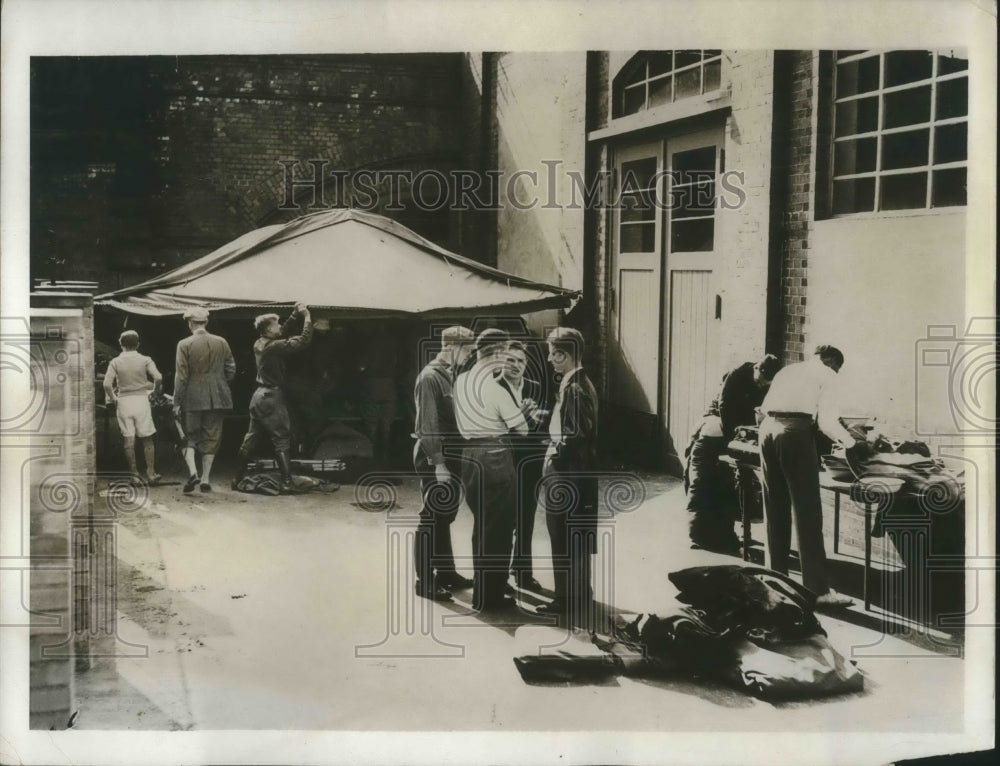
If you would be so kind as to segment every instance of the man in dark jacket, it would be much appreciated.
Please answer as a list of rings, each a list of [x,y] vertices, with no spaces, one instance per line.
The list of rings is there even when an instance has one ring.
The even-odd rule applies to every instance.
[[[307,347],[311,341],[313,329],[310,313],[305,304],[298,303],[290,317],[282,325],[277,314],[266,314],[256,317],[254,324],[259,336],[254,345],[258,387],[251,398],[249,429],[239,450],[240,468],[234,483],[234,487],[245,474],[247,463],[266,438],[273,443],[280,474],[282,492],[289,493],[293,491],[290,456],[291,444],[291,424],[283,389],[285,381],[287,356]],[[295,335],[295,327],[301,316],[302,331]]]
[[[204,307],[194,307],[184,313],[191,335],[177,343],[173,403],[176,416],[182,417],[187,439],[184,458],[190,476],[184,487],[184,493],[191,493],[199,483],[202,492],[211,491],[210,472],[221,440],[224,415],[233,405],[230,386],[236,372],[236,364],[228,342],[223,338],[206,331],[210,313]],[[201,454],[201,474],[199,478],[195,460],[196,451]]]
[[[755,425],[755,410],[763,400],[771,381],[781,366],[776,356],[768,354],[759,363],[747,362],[724,375],[720,392],[711,403],[688,448],[685,475],[688,498],[687,510],[693,514],[688,528],[692,545],[709,550],[726,553],[739,553],[739,540],[733,527],[739,515],[738,499],[730,474],[719,462],[738,426]]]
[[[543,468],[543,499],[546,511],[546,522],[551,542],[555,589],[555,600],[538,608],[538,613],[566,616],[572,625],[592,629],[593,599],[591,581],[591,555],[596,553],[598,491],[597,476],[597,426],[598,406],[596,390],[582,368],[584,337],[575,329],[559,327],[548,335],[548,360],[561,381],[549,424],[550,443]]]
[[[460,326],[445,328],[441,335],[442,349],[417,376],[414,391],[415,413],[413,462],[415,470],[420,477],[422,504],[414,541],[414,558],[417,580],[415,588],[417,596],[440,601],[452,600],[450,590],[472,587],[473,582],[456,571],[450,527],[457,515],[462,499],[461,479],[460,438],[455,421],[452,389],[457,372],[474,350],[475,337],[471,330]]]

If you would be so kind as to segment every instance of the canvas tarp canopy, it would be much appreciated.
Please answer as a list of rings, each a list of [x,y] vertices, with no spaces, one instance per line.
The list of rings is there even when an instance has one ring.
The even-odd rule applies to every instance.
[[[329,209],[306,215],[287,223],[264,227],[250,232],[199,259],[143,283],[98,296],[95,303],[132,313],[153,316],[177,315],[196,304],[214,311],[288,305],[300,300],[325,314],[350,316],[453,317],[477,314],[511,315],[572,306],[580,293],[536,282],[494,269],[443,249],[389,218],[351,209]]]

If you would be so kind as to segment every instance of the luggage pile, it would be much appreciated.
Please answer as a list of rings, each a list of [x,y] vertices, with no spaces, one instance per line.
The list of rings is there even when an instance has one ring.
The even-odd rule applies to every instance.
[[[667,615],[643,614],[618,617],[610,635],[574,633],[539,626],[524,626],[515,633],[515,663],[525,681],[589,681],[616,674],[643,677],[675,678],[679,676],[717,681],[766,700],[798,699],[861,691],[864,675],[832,646],[814,614],[815,596],[793,580],[765,568],[725,565],[688,568],[668,575],[679,590],[678,599],[684,605]]]

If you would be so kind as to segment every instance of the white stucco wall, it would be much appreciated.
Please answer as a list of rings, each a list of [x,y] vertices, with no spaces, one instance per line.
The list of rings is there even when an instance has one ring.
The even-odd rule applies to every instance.
[[[717,353],[716,379],[724,372],[746,361],[759,358],[764,354],[767,304],[767,284],[773,96],[774,51],[737,51],[723,50],[722,84],[730,83],[732,112],[726,122],[725,157],[726,172],[741,174],[744,202],[738,209],[718,210],[716,240],[721,258],[716,283],[722,299],[722,314]],[[731,200],[734,196],[720,188],[720,194]],[[734,184],[737,178],[733,175],[729,183]]]
[[[499,57],[497,79],[498,166],[504,174],[500,184],[501,206],[498,216],[498,268],[523,276],[573,289],[583,289],[583,258],[584,212],[581,205],[571,209],[572,188],[569,173],[583,174],[585,153],[586,55],[583,51],[568,53],[507,53]],[[528,317],[535,331],[555,322],[552,312]],[[533,179],[523,175],[512,185],[508,180],[520,170],[536,174]],[[532,199],[537,202],[528,209],[519,209]]]
[[[823,342],[838,346],[847,358],[839,380],[844,409],[877,416],[891,430],[910,436],[915,432],[919,406],[920,432],[953,433],[954,427],[946,389],[941,383],[948,368],[924,366],[922,357],[930,325],[953,325],[959,337],[965,331],[965,210],[893,217],[832,219],[814,222],[808,273],[809,318],[805,329],[807,348]]]

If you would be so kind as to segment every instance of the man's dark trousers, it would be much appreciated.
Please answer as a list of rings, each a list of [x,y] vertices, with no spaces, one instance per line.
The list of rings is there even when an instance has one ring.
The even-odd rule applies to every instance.
[[[804,416],[769,416],[761,423],[760,442],[762,466],[762,485],[767,527],[769,568],[787,575],[791,540],[791,517],[794,513],[804,585],[818,595],[828,592],[817,455],[815,443],[815,427],[811,418]]]
[[[691,445],[687,467],[689,480],[687,509],[691,514],[689,533],[692,542],[710,549],[736,548],[739,542],[734,530],[734,524],[740,517],[738,499],[731,475],[723,467],[719,458],[726,452],[728,441],[725,437],[705,436],[699,431]]]
[[[463,452],[463,481],[466,499],[474,518],[472,546],[474,577],[473,607],[478,610],[493,608],[504,603],[506,587],[516,515],[516,479],[511,451],[507,445],[495,440],[485,440],[481,442],[466,442]]]
[[[520,448],[515,447],[513,452],[514,466],[517,478],[517,510],[512,559],[510,569],[512,574],[519,577],[533,577],[532,550],[532,543],[539,488],[544,460],[544,451],[533,446]]]
[[[556,472],[547,464],[543,478],[543,497],[546,509],[546,523],[551,543],[553,572],[555,588],[554,602],[566,606],[570,621],[574,626],[592,628],[593,596],[591,581],[592,556],[596,551],[596,535],[595,518],[583,514],[585,504],[591,502],[593,493],[593,477],[580,479]]]
[[[433,574],[456,572],[450,528],[457,515],[462,500],[461,481],[461,461],[456,458],[445,457],[445,464],[452,477],[444,484],[437,482],[434,465],[429,463],[426,455],[418,442],[414,450],[414,468],[420,479],[422,503],[414,541],[414,558],[417,580],[429,588],[434,588]]]

